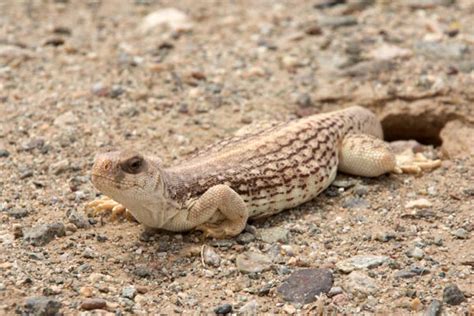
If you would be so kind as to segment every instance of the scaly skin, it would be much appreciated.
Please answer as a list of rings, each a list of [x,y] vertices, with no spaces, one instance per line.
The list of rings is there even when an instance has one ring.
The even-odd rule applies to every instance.
[[[174,231],[181,231],[196,228],[202,230],[209,236],[220,238],[238,235],[242,231],[248,218],[265,217],[296,206],[314,198],[331,184],[338,169],[349,174],[373,177],[389,172],[401,172],[388,145],[381,140],[383,136],[381,125],[372,112],[361,107],[355,106],[339,111],[316,115],[285,123],[271,124],[262,129],[250,130],[205,148],[194,156],[172,167],[165,168],[159,159],[127,151],[103,153],[96,157],[92,173],[92,181],[95,187],[118,203],[109,201],[105,204],[92,202],[90,206],[96,210],[105,209],[123,209],[122,205],[128,209],[137,220],[146,226]]]

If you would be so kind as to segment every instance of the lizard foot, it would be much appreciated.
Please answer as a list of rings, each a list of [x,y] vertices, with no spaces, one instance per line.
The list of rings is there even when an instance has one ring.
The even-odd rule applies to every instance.
[[[222,239],[236,236],[242,232],[243,228],[239,225],[234,222],[229,220],[224,221],[219,223],[206,223],[198,226],[196,229],[202,231],[206,238],[211,237],[211,238]]]
[[[113,221],[119,218],[119,217],[123,217],[130,221],[135,221],[135,218],[133,216],[124,206],[108,197],[105,196],[101,198],[88,203],[87,203],[86,207],[86,211],[88,215],[93,216],[97,216],[106,214],[110,212],[110,219]]]
[[[396,154],[396,166],[394,170],[395,173],[416,174],[420,173],[424,171],[430,171],[435,169],[441,166],[441,160],[437,159],[433,160],[427,158],[421,153],[414,153],[409,148],[400,154]]]

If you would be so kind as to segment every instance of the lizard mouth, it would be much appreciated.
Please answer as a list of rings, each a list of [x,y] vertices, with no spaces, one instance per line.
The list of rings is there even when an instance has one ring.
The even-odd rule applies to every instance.
[[[130,182],[123,179],[120,181],[118,181],[113,178],[107,176],[101,175],[103,174],[92,173],[91,176],[92,182],[95,186],[99,187],[102,184],[109,185],[113,185],[115,188],[120,189],[124,189],[137,188],[143,189],[143,187],[135,183]]]

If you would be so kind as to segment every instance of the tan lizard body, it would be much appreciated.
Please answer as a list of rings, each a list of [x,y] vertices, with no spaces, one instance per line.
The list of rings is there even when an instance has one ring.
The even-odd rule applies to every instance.
[[[136,219],[146,226],[174,231],[182,231],[196,228],[213,237],[235,236],[244,229],[247,219],[268,216],[296,206],[314,198],[331,184],[338,170],[351,174],[371,177],[390,172],[399,172],[395,157],[387,144],[382,141],[382,128],[374,114],[366,109],[356,106],[344,110],[327,113],[279,124],[224,140],[201,151],[196,155],[172,167],[164,167],[159,159],[128,151],[103,153],[97,156],[92,173],[92,182],[97,189],[117,202],[93,202],[89,205],[95,209],[127,208]]]

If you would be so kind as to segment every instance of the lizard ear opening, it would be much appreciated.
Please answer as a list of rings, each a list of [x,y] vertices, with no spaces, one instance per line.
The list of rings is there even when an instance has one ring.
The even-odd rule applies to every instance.
[[[143,169],[144,165],[144,159],[141,155],[136,155],[126,160],[120,164],[121,169],[125,172],[131,174],[136,174],[140,173]]]

